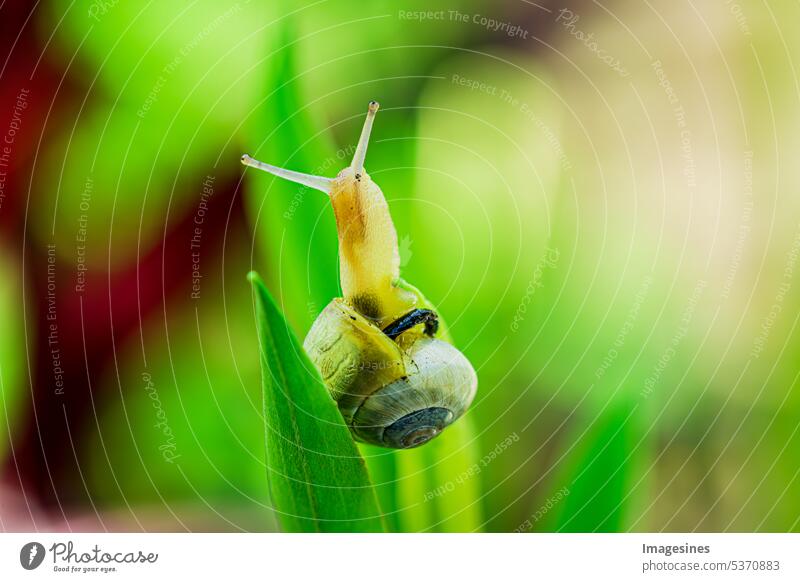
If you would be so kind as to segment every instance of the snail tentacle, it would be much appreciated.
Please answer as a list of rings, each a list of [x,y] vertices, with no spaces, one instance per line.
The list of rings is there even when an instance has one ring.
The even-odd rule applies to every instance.
[[[318,190],[330,195],[333,185],[333,179],[289,170],[261,162],[246,154],[241,157],[242,164],[264,171],[271,174],[288,180],[292,182]]]
[[[364,123],[359,141],[352,160],[351,165],[355,173],[357,181],[360,179],[364,169],[364,163],[372,127],[376,112],[378,111],[379,105],[377,101],[371,101],[368,106],[368,112]]]

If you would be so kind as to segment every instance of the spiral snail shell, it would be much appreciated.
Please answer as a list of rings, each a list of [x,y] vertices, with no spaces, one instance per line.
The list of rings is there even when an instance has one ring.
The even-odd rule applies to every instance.
[[[330,198],[336,219],[339,243],[340,280],[343,297],[333,299],[316,319],[304,341],[304,348],[319,371],[352,434],[357,440],[391,448],[413,448],[427,442],[464,414],[474,398],[477,386],[477,376],[471,364],[462,353],[442,338],[437,314],[420,292],[400,278],[397,235],[383,193],[364,170],[364,161],[374,118],[379,106],[374,100],[369,106],[362,133],[351,164],[332,179],[286,170],[243,156],[242,163],[326,193]]]

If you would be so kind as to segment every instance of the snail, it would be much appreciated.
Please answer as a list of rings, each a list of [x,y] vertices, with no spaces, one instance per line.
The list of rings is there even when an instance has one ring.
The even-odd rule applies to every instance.
[[[356,440],[390,448],[414,448],[427,442],[464,414],[475,396],[478,381],[475,371],[465,356],[442,337],[437,313],[417,289],[400,278],[398,240],[384,195],[363,168],[372,125],[379,106],[374,100],[369,105],[366,119],[351,163],[333,179],[291,171],[260,162],[247,155],[241,156],[242,163],[296,183],[322,191],[330,197],[338,230],[340,281],[343,296],[332,300],[316,319],[303,343],[303,347],[318,370]]]

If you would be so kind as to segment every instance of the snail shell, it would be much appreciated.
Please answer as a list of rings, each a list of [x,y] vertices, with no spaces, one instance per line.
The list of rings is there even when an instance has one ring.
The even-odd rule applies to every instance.
[[[469,361],[452,345],[413,328],[394,341],[373,323],[338,297],[329,303],[314,323],[304,342],[304,347],[321,374],[351,431],[361,441],[392,448],[412,448],[425,443],[462,415],[473,400],[477,386],[477,377]]]

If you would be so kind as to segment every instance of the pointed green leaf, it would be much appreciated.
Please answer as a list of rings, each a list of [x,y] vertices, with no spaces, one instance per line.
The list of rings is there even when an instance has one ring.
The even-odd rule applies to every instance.
[[[626,515],[634,508],[638,492],[632,486],[640,481],[645,471],[640,458],[646,454],[646,444],[642,437],[643,430],[634,413],[637,408],[629,402],[622,402],[611,407],[596,419],[593,426],[579,442],[564,471],[555,481],[558,488],[565,488],[568,494],[554,513],[557,518],[556,527],[558,531],[573,532],[608,532],[623,531],[627,528]]]
[[[266,465],[272,501],[284,531],[383,531],[381,513],[363,460],[335,404],[318,373],[306,355],[259,276],[252,272],[248,277],[254,288],[261,351],[266,435]]]

